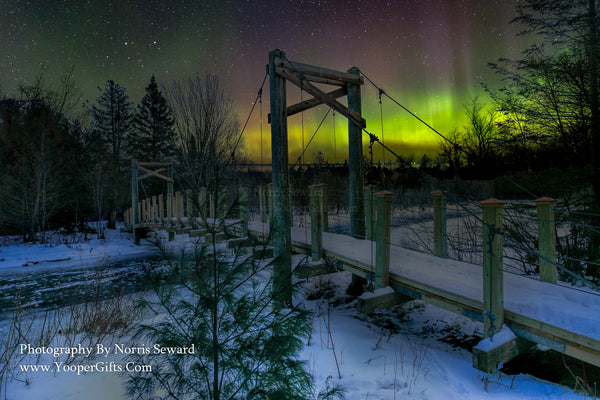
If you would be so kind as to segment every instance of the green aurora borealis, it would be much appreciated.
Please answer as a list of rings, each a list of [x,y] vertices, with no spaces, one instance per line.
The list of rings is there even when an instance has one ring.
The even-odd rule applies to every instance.
[[[18,83],[32,81],[44,62],[48,67],[48,79],[55,80],[71,66],[75,66],[75,79],[86,99],[93,103],[109,78],[126,87],[131,101],[138,103],[152,73],[163,83],[207,72],[218,74],[226,91],[232,98],[241,126],[247,117],[264,75],[269,51],[279,48],[292,60],[344,71],[353,66],[358,67],[390,95],[443,133],[464,127],[464,107],[476,95],[487,101],[480,84],[497,85],[498,81],[486,64],[502,57],[516,57],[524,47],[522,37],[517,37],[518,26],[510,25],[516,1],[460,0],[289,1],[195,1],[189,0],[151,1],[1,0],[0,33],[3,37],[0,53],[0,95],[15,96]],[[434,155],[441,139],[384,97],[381,114],[377,90],[366,81],[363,90],[363,111],[369,131],[383,138],[386,144],[402,155]],[[338,114],[334,119],[329,115],[305,154],[305,162],[312,162],[314,153],[324,152],[328,160],[341,162],[347,157],[346,120]],[[258,106],[245,133],[246,152],[256,161],[268,161],[270,157],[270,131],[266,116],[269,111],[267,80],[262,105],[262,147]],[[324,105],[288,119],[290,162],[295,161],[301,153],[303,136],[306,144],[326,112]],[[288,105],[301,99],[300,90],[288,83]],[[381,150],[376,148],[375,159],[381,158]]]

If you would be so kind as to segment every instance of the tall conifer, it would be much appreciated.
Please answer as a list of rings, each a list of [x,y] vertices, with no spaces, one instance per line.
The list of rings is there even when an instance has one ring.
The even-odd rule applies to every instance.
[[[171,110],[159,89],[154,75],[151,76],[150,82],[146,88],[146,93],[137,107],[137,111],[135,115],[133,124],[134,128],[130,151],[134,158],[141,160],[156,161],[162,161],[170,158],[175,155],[174,133],[173,128],[174,121]]]

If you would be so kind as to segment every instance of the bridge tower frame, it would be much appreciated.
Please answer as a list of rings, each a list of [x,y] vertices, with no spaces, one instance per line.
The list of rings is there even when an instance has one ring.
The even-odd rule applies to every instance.
[[[272,156],[273,206],[274,212],[271,229],[274,251],[274,280],[273,285],[274,295],[280,305],[291,304],[291,214],[289,196],[289,165],[287,123],[287,117],[322,104],[327,105],[348,119],[349,154],[348,158],[349,172],[349,199],[352,236],[363,239],[365,234],[364,203],[364,178],[362,168],[363,157],[362,144],[362,131],[366,126],[366,121],[361,115],[361,86],[364,82],[357,67],[350,68],[346,73],[301,63],[289,61],[282,50],[275,50],[269,53],[268,71],[270,79],[270,111]],[[314,97],[288,107],[286,96],[286,82],[287,80]],[[336,90],[326,93],[314,86],[312,82],[322,84],[338,86]],[[335,99],[347,95],[347,107]]]

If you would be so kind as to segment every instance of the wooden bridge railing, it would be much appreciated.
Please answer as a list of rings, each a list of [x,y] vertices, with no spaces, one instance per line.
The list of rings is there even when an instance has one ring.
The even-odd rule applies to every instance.
[[[514,339],[488,350],[474,349],[474,366],[488,372],[534,342],[543,343],[552,342],[563,352],[600,366],[600,346],[598,342],[504,309],[502,251],[504,203],[492,198],[480,203],[483,213],[483,302],[466,298],[437,289],[424,283],[419,283],[390,272],[391,192],[378,191],[372,186],[365,187],[365,216],[366,236],[374,240],[375,250],[374,270],[344,256],[325,249],[323,245],[323,232],[327,231],[328,224],[327,201],[327,187],[323,185],[313,185],[309,188],[311,224],[310,244],[295,244],[294,248],[301,251],[309,251],[313,262],[326,257],[334,257],[353,273],[372,281],[374,289],[391,289],[383,292],[396,296],[401,293],[422,298],[437,305],[470,317],[484,323],[484,338],[492,337],[503,329],[503,321],[518,335]],[[217,207],[214,199],[226,200],[228,195],[222,187],[219,194],[208,193],[207,188],[200,188],[196,202],[192,201],[191,192],[171,194],[143,199],[137,204],[142,224],[193,225],[197,217],[222,218],[227,207]],[[554,200],[540,197],[535,203],[537,210],[540,279],[556,284]],[[446,193],[433,191],[434,253],[439,257],[446,257]],[[250,192],[248,186],[242,184],[238,191],[240,234],[244,237],[249,236],[249,200]],[[259,221],[265,223],[273,217],[272,186],[258,186]],[[125,214],[127,223],[133,226],[133,213],[130,208]]]

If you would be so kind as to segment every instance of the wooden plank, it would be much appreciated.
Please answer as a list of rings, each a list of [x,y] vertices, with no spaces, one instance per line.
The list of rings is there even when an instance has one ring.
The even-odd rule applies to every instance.
[[[518,355],[530,349],[534,344],[534,343],[519,337],[515,337],[507,342],[502,343],[487,351],[482,350],[476,347],[473,348],[473,367],[481,371],[488,373],[495,371],[500,364],[507,362],[511,360]]]
[[[287,107],[287,115],[288,117],[315,107],[323,103],[323,101],[317,98],[312,98],[296,104]],[[329,98],[336,99],[345,96],[347,92],[345,87],[326,93]],[[271,123],[271,115],[269,112],[268,117],[268,123]]]
[[[531,337],[525,337],[543,345],[548,343],[541,340],[536,340],[536,336],[564,345],[564,349],[563,353],[585,361],[592,364],[600,367],[600,341],[556,326],[552,325],[506,310],[505,311],[505,322],[515,333],[519,333],[519,328],[532,333]],[[555,350],[560,351],[560,346]],[[553,348],[557,346],[547,346]]]
[[[285,68],[277,68],[276,73],[299,87],[320,100],[324,103],[327,104],[335,110],[357,123],[362,129],[366,128],[366,120],[361,116],[347,107],[335,100],[327,97],[326,94],[317,88],[309,84],[303,84],[299,75]]]
[[[297,62],[289,62],[288,60],[280,58],[275,58],[275,67],[282,67],[306,76],[306,79],[310,79],[323,78],[332,82],[339,82],[338,85],[343,86],[347,83],[362,85],[364,83],[364,79],[360,76],[344,72],[334,70],[311,65]]]

